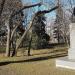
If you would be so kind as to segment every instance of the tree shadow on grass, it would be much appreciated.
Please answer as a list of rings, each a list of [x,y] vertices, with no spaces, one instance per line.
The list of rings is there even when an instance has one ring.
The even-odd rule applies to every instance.
[[[41,57],[32,58],[25,60],[14,61],[10,61],[0,62],[0,66],[9,65],[7,64],[15,63],[19,63],[32,62],[39,61],[46,60],[54,58],[63,57],[68,55],[65,53],[62,54],[58,54],[54,55],[49,56],[51,55],[47,56]]]

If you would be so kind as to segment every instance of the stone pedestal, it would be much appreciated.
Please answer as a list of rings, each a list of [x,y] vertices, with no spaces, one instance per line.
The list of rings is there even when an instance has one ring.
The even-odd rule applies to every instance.
[[[70,49],[68,51],[68,56],[67,57],[63,57],[58,59],[56,59],[56,66],[59,67],[67,68],[71,69],[75,69],[75,23],[71,23],[70,26]]]

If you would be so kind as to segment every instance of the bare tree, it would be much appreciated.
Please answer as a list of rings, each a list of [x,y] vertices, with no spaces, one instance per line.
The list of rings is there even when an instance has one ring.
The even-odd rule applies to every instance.
[[[40,3],[38,3],[33,5],[25,6],[22,8],[20,10],[16,11],[10,15],[10,17],[9,17],[9,23],[7,27],[8,27],[7,29],[8,29],[9,32],[8,33],[7,41],[8,41],[7,43],[8,44],[6,49],[6,56],[9,56],[10,55],[10,47],[11,47],[11,44],[13,42],[13,39],[12,39],[15,31],[20,25],[19,25],[20,23],[18,22],[19,24],[18,25],[15,25],[14,29],[13,28],[11,33],[11,27],[12,25],[10,25],[12,23],[12,20],[15,15],[17,15],[22,12],[22,10],[39,5]],[[14,50],[13,55],[15,55],[16,52],[15,52],[16,50]],[[19,19],[21,23],[22,22],[22,18]],[[11,38],[11,39],[8,41],[9,38]],[[9,36],[9,33],[10,33],[10,36]],[[8,42],[10,42],[8,43]],[[10,30],[10,31],[9,30]],[[13,44],[12,44],[13,45]],[[13,46],[14,47],[14,46]]]
[[[30,23],[28,28],[24,33],[18,43],[16,47],[16,51],[18,49],[23,40],[26,36],[29,31],[32,32],[32,31],[29,30],[31,29],[36,16],[43,14],[49,13],[50,12],[58,8],[58,6],[55,7],[49,10],[39,11],[33,15],[32,20]],[[32,33],[30,35],[31,38],[29,44],[28,55],[30,55],[30,50],[32,38]]]

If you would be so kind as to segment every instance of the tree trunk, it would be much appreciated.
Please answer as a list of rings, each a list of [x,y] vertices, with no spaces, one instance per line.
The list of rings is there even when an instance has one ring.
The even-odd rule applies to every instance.
[[[32,26],[32,22],[34,21],[30,22],[29,28],[25,31],[21,38],[17,44],[16,49],[17,50],[25,37],[28,32]]]
[[[7,27],[8,32],[7,33],[7,39],[6,50],[6,56],[10,56],[10,32],[9,21],[5,22],[5,24]]]
[[[12,40],[12,47],[13,51],[11,56],[14,57],[12,56],[16,56],[16,45],[15,42],[14,44]]]
[[[16,33],[14,33],[12,40],[12,47],[13,51],[11,57],[12,55],[12,57],[17,55],[16,52]]]
[[[19,25],[15,26],[15,27],[12,32],[11,35],[11,41],[12,39],[14,34]]]
[[[30,52],[31,46],[32,39],[32,35],[31,34],[30,38],[28,50],[28,56],[30,56]]]

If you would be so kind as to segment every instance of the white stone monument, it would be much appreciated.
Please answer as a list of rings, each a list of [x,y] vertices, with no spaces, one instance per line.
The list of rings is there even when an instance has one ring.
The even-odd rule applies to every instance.
[[[72,23],[70,24],[70,47],[68,51],[68,56],[67,57],[58,58],[58,59],[56,59],[56,67],[63,67],[64,68],[74,69],[75,70],[75,10],[74,10],[74,17]],[[74,8],[75,9],[75,8]]]

